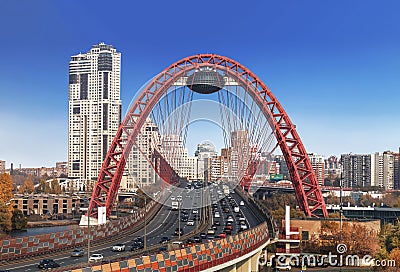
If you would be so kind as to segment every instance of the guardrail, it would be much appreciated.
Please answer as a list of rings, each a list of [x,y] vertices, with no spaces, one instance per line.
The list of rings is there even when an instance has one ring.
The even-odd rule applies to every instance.
[[[211,268],[224,263],[234,260],[247,254],[265,245],[269,242],[270,238],[268,234],[268,227],[265,222],[255,228],[224,238],[201,244],[196,244],[192,246],[152,255],[148,255],[121,261],[104,264],[95,265],[91,267],[83,267],[78,269],[72,270],[72,272],[105,271],[145,271],[149,270],[168,271],[167,268],[172,271],[199,271]]]
[[[87,229],[82,229],[78,227],[74,229],[60,232],[46,234],[42,234],[34,236],[20,237],[8,239],[4,239],[0,241],[0,262],[8,262],[29,257],[43,256],[49,253],[55,253],[87,245]],[[144,223],[142,221],[145,212],[147,212],[146,216],[151,220],[158,212],[162,205],[156,201],[152,201],[147,206],[146,211],[143,208],[139,213],[116,220],[110,221],[103,225],[93,226],[91,228],[91,242],[95,245],[103,241],[113,239],[113,237],[117,237],[125,232],[131,232],[133,228],[137,228]]]
[[[271,238],[275,240],[277,240],[279,235],[279,230],[274,219],[272,215],[269,211],[267,207],[265,207],[261,201],[253,197],[251,197],[247,194],[243,192],[240,188],[235,188],[235,192],[238,194],[249,204],[250,208],[254,206],[257,207],[259,213],[260,211],[268,225],[268,229],[270,233]]]

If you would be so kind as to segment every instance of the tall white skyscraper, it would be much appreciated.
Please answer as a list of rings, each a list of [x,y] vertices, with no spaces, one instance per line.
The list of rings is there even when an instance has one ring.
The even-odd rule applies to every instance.
[[[114,47],[103,43],[99,43],[91,48],[89,52],[72,56],[69,65],[69,116],[68,139],[68,169],[69,177],[82,179],[88,181],[92,181],[97,179],[104,158],[120,124],[121,116],[120,83],[120,69],[121,53],[116,51]]]
[[[317,179],[319,185],[324,185],[324,157],[321,155],[320,155],[313,153],[309,153],[308,155]]]

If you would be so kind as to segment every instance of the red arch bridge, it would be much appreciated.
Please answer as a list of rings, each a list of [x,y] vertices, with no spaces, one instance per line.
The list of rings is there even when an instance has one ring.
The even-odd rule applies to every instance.
[[[122,177],[130,169],[125,169],[133,148],[138,155],[146,159],[161,179],[161,187],[165,184],[173,184],[178,183],[181,164],[177,163],[182,155],[171,137],[175,134],[184,142],[194,98],[203,95],[211,101],[217,101],[220,113],[220,123],[223,128],[226,144],[228,167],[227,182],[234,186],[238,185],[244,189],[249,188],[262,156],[271,152],[279,147],[287,163],[298,204],[307,216],[328,216],[320,188],[305,148],[294,125],[278,100],[264,83],[245,66],[229,58],[213,54],[200,54],[185,58],[169,66],[156,76],[139,91],[136,99],[130,108],[119,128],[105,158],[92,195],[89,210],[90,216],[96,216],[99,207],[105,207],[107,216],[109,216],[118,193]],[[157,130],[156,136],[148,136],[148,130]],[[204,113],[212,110],[203,108]],[[143,145],[144,137],[147,142]],[[132,166],[133,171],[138,170]]]
[[[306,151],[294,125],[280,103],[265,84],[251,71],[239,63],[229,58],[213,54],[200,54],[185,58],[169,66],[151,80],[138,92],[109,149],[98,177],[91,199],[88,214],[95,218],[103,208],[108,218],[115,203],[121,183],[124,179],[132,181],[153,199],[153,203],[170,204],[171,198],[184,196],[183,186],[188,191],[195,190],[186,209],[200,208],[202,214],[196,217],[196,232],[211,230],[211,224],[218,222],[227,225],[226,218],[220,220],[215,211],[225,211],[236,206],[244,199],[246,203],[242,209],[243,216],[248,216],[246,228],[239,233],[201,244],[161,252],[97,266],[94,270],[127,271],[220,271],[255,271],[259,269],[258,260],[263,248],[274,240],[276,233],[272,219],[250,195],[251,188],[256,186],[253,181],[261,166],[278,147],[287,163],[298,205],[308,217],[327,217],[327,212],[320,188]],[[183,146],[190,135],[189,126],[195,122],[205,120],[221,128],[225,146],[220,158],[220,171],[215,175],[208,159],[200,168],[202,154],[198,154],[195,178],[185,171],[185,154]],[[162,217],[168,211],[162,209],[153,216]],[[143,181],[143,167],[150,173]],[[163,225],[166,219],[159,226],[171,229],[172,225]],[[237,197],[228,197],[234,189]],[[194,198],[200,195],[199,205]],[[153,231],[158,232],[159,227],[155,226]],[[178,199],[180,206],[185,200]],[[205,138],[213,137],[205,133]]]

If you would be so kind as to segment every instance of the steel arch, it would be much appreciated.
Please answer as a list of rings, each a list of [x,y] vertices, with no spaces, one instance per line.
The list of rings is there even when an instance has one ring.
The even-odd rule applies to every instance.
[[[111,214],[111,208],[117,196],[117,193],[126,162],[125,157],[130,151],[143,123],[157,102],[173,83],[180,77],[184,76],[187,72],[202,66],[213,66],[238,80],[259,106],[272,128],[275,128],[275,136],[288,166],[298,204],[307,216],[327,216],[327,211],[317,179],[306,151],[294,125],[281,105],[266,85],[251,71],[239,63],[229,58],[213,54],[200,54],[187,57],[171,65],[155,77],[143,90],[125,117],[116,134],[105,158],[92,194],[89,210],[91,216],[95,215],[97,206],[106,206],[107,216]]]

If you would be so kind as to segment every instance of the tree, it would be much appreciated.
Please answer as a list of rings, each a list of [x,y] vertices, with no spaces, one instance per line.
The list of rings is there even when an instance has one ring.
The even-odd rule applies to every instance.
[[[58,195],[61,194],[62,190],[57,178],[53,178],[53,180],[51,182],[51,192]]]
[[[13,197],[13,185],[11,177],[9,174],[0,174],[0,231],[8,232],[11,231],[12,227],[11,219],[12,217],[12,205],[11,200]]]
[[[373,198],[371,195],[367,194],[366,195],[362,195],[358,201],[359,205],[363,207],[374,206],[379,206],[380,203],[379,199]]]
[[[26,229],[27,227],[27,219],[21,210],[17,209],[15,209],[13,210],[12,219],[12,228],[13,230],[17,230]]]
[[[46,181],[46,179],[42,178],[39,183],[39,186],[38,186],[36,191],[40,193],[50,193],[51,191],[50,187]]]
[[[36,190],[35,189],[33,182],[32,175],[30,175],[25,179],[24,184],[22,187],[23,189],[23,193],[31,194],[32,193]]]

